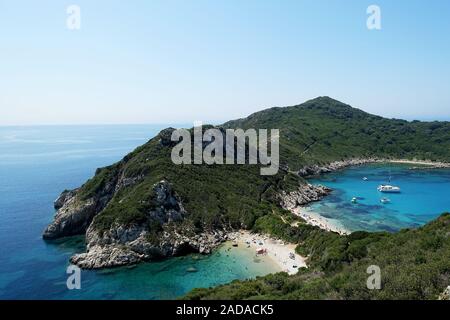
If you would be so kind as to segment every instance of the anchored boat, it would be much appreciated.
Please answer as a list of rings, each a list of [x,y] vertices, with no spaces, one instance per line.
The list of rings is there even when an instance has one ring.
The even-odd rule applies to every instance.
[[[396,186],[390,184],[391,182],[391,176],[389,176],[389,184],[384,185],[382,185],[378,186],[377,190],[380,192],[387,193],[400,193],[401,191],[400,187]]]
[[[381,185],[376,189],[380,192],[387,193],[400,193],[401,191],[400,187],[389,185]]]

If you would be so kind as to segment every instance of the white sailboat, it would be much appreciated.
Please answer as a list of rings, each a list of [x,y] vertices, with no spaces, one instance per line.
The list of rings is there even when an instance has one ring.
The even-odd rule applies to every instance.
[[[389,185],[381,185],[376,189],[380,192],[387,193],[399,193],[401,192],[401,188],[397,186]]]
[[[397,186],[391,185],[391,174],[389,177],[389,184],[386,184],[378,186],[377,190],[380,192],[385,193],[399,193],[401,192],[401,188]]]

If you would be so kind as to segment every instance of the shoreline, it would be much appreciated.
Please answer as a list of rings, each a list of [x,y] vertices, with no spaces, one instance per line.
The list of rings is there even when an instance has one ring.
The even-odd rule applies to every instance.
[[[267,251],[263,256],[268,258],[278,266],[281,272],[286,272],[290,275],[296,274],[300,267],[307,268],[306,259],[305,257],[301,256],[295,252],[296,245],[291,243],[287,243],[283,241],[267,235],[258,234],[243,230],[234,232],[228,236],[232,243],[236,243],[240,247],[254,250],[256,256],[256,250],[262,248],[266,249]],[[294,259],[290,258],[290,254],[293,254]]]
[[[412,159],[414,160],[404,159],[373,158],[355,158],[344,160],[338,161],[334,161],[324,165],[306,165],[296,172],[298,175],[307,179],[308,178],[316,176],[326,173],[334,172],[345,169],[349,167],[380,163],[381,164],[385,163],[386,164],[392,163],[403,164],[410,164],[416,166],[409,169],[435,169],[450,168],[450,163],[446,162],[435,161],[427,160],[420,160]]]
[[[324,217],[318,213],[308,210],[304,207],[296,207],[290,211],[295,215],[305,220],[307,224],[313,225],[330,232],[335,232],[341,235],[347,235],[352,232],[347,229],[337,220],[331,219]]]
[[[450,163],[440,162],[435,162],[428,160],[415,160],[399,159],[396,159],[392,160],[387,160],[386,162],[392,163],[403,164],[410,164],[417,165],[426,166],[429,168],[450,168]],[[409,169],[419,169],[422,167],[413,167]]]

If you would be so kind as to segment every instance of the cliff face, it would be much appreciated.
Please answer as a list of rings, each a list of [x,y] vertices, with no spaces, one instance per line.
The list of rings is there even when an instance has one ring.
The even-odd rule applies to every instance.
[[[293,191],[289,192],[281,191],[279,196],[280,202],[281,207],[287,210],[292,210],[298,207],[320,200],[327,195],[333,190],[324,186],[315,186],[310,184],[306,184]]]
[[[69,236],[81,234],[88,228],[94,217],[97,213],[95,199],[82,200],[77,199],[76,190],[70,192],[70,194],[62,194],[55,202],[55,208],[58,209],[53,222],[44,230],[43,238],[49,240]]]
[[[197,252],[207,254],[214,248],[227,239],[227,234],[223,231],[219,230],[209,233],[193,234],[181,229],[172,228],[168,225],[164,226],[164,230],[156,241],[148,238],[149,233],[147,229],[144,225],[136,225],[128,227],[117,224],[107,231],[101,234],[92,226],[86,232],[87,249],[86,253],[75,255],[70,259],[72,263],[87,269],[95,269],[113,267],[138,263],[142,261],[146,261],[173,256],[177,256],[192,252]]]
[[[81,200],[77,190],[63,192],[55,202],[55,208],[59,208],[56,214],[54,222],[48,226],[43,235],[44,239],[52,239],[86,233],[87,252],[73,256],[70,260],[74,264],[87,269],[95,269],[120,266],[166,257],[181,255],[189,252],[210,253],[212,249],[227,239],[227,234],[222,230],[215,230],[198,234],[192,229],[181,228],[180,223],[186,218],[187,213],[182,204],[181,200],[176,194],[168,181],[163,180],[153,185],[154,203],[153,210],[147,211],[148,219],[138,220],[129,225],[122,224],[118,222],[113,223],[107,230],[100,230],[92,223],[95,216],[102,212],[103,208],[95,198]],[[148,221],[154,222],[161,230],[157,239],[153,238],[148,225]],[[119,179],[115,188],[109,188],[118,192],[123,184],[123,179]]]

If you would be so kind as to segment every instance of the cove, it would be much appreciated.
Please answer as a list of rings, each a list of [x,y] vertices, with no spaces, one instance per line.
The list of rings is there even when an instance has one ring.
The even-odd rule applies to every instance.
[[[450,211],[450,169],[434,169],[430,168],[412,169],[410,164],[380,164],[376,163],[348,168],[320,176],[309,180],[311,184],[321,184],[333,189],[332,193],[320,201],[307,206],[306,209],[329,219],[333,219],[348,230],[353,231],[361,230],[368,231],[385,231],[394,232],[404,228],[412,228],[421,226],[434,219],[443,213]],[[400,186],[403,192],[397,194],[384,194],[377,191],[378,185],[386,183],[391,175],[392,184]],[[389,197],[390,203],[384,204],[380,201],[384,197]],[[352,197],[357,198],[357,203],[352,203]],[[367,181],[362,180],[367,176]]]

